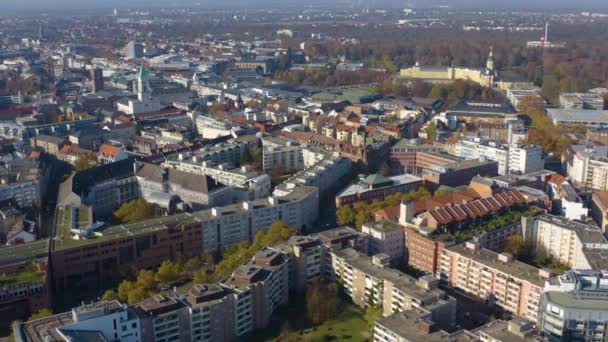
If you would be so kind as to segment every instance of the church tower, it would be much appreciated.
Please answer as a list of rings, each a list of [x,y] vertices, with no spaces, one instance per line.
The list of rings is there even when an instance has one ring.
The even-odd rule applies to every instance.
[[[486,63],[486,69],[493,72],[494,70],[494,62],[493,49],[491,46],[489,53]]]
[[[150,94],[150,89],[147,72],[142,64],[140,68],[139,74],[138,77],[138,88],[137,86],[138,94],[138,100],[142,102],[149,102],[151,97]]]

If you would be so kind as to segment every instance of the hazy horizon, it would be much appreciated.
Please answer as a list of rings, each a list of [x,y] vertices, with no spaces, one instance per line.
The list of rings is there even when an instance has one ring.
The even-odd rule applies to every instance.
[[[334,5],[350,7],[355,6],[378,7],[405,7],[412,4],[413,7],[426,8],[439,5],[447,5],[456,8],[495,8],[528,10],[533,9],[549,8],[557,10],[580,9],[608,9],[608,0],[581,0],[574,2],[570,0],[554,0],[549,2],[545,0],[508,0],[499,2],[483,0],[366,0],[314,0],[310,1],[292,0],[224,0],[220,2],[208,0],[118,0],[93,1],[71,0],[4,0],[0,9],[33,12],[38,11],[65,9],[98,9],[115,7],[119,8],[138,7],[142,8],[151,7],[206,6],[216,8],[237,6],[251,8],[260,7],[294,5],[301,7],[308,5],[321,5],[330,6]]]

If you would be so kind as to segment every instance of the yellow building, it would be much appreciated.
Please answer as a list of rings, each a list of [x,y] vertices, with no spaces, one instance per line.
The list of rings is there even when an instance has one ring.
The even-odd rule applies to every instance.
[[[496,74],[494,67],[494,61],[493,52],[491,49],[486,62],[486,68],[481,69],[477,68],[455,67],[456,66],[442,67],[435,67],[421,66],[417,63],[413,67],[402,69],[400,71],[400,76],[406,78],[427,80],[434,82],[450,82],[459,79],[470,80],[478,83],[483,86],[490,87],[494,86]]]

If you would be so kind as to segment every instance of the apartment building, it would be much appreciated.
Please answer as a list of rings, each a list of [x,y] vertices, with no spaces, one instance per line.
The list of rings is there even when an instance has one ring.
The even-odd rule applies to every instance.
[[[285,172],[289,173],[301,170],[305,168],[303,147],[299,145],[290,143],[286,146],[269,146],[265,145],[263,148],[263,170],[268,171],[276,168],[280,168]]]
[[[448,163],[452,161],[451,159],[440,158],[440,153],[444,152],[443,148],[437,145],[417,144],[411,142],[408,140],[404,139],[401,140],[391,148],[390,159],[391,168],[394,174],[405,173],[416,174],[420,174],[421,170],[420,169],[422,162],[417,160],[418,156],[422,156],[423,153],[431,153],[434,155],[439,154],[437,157],[441,159],[439,164],[444,163]]]
[[[551,276],[548,272],[515,260],[509,254],[501,254],[480,248],[473,241],[445,248],[441,256],[440,265],[440,278],[451,286],[477,298],[490,301],[511,313],[536,322],[538,317],[539,302],[543,291],[544,280]]]
[[[580,188],[595,190],[608,190],[608,145],[587,144],[571,145],[566,153],[567,173],[568,177],[573,181],[573,185]]]
[[[190,327],[191,341],[230,341],[236,338],[236,334],[235,323],[238,294],[230,289],[225,287],[220,284],[196,284],[184,297],[188,307],[190,318]]]
[[[574,221],[561,217],[550,215],[535,216],[537,217],[522,218],[522,230],[525,242],[530,243],[535,250],[541,250],[563,263],[575,269],[587,270],[592,269],[605,269],[608,264],[608,257],[605,256],[608,251],[608,241],[598,226],[589,225]]]
[[[443,291],[438,289],[438,281],[432,277],[423,277],[418,280],[394,269],[388,268],[389,257],[381,253],[370,257],[350,248],[330,251],[333,277],[341,279],[344,283],[344,292],[357,305],[363,307],[374,305],[381,307],[385,316],[389,315],[416,307],[425,307],[441,300],[451,300]]]
[[[330,155],[319,161],[318,161],[298,172],[282,183],[275,187],[273,194],[277,196],[281,196],[285,195],[298,185],[318,187],[320,197],[329,196],[332,191],[341,187],[345,182],[350,181],[350,177],[352,169],[352,160],[334,155]]]
[[[398,263],[404,259],[405,253],[405,237],[403,229],[397,222],[388,220],[365,223],[362,227],[362,233],[369,236],[368,243],[368,253],[374,255],[382,253],[389,256],[393,265]]]
[[[207,251],[220,251],[228,247],[243,241],[252,241],[258,231],[265,231],[276,221],[281,220],[291,227],[303,229],[310,227],[318,217],[319,207],[318,189],[311,187],[296,187],[291,193],[282,197],[269,197],[265,199],[234,204],[222,207],[216,207],[209,210],[196,212],[192,215],[201,221],[203,240],[203,249]]]
[[[608,190],[604,190],[592,193],[592,201],[590,205],[590,210],[591,216],[602,232],[606,236],[608,236]]]
[[[200,115],[195,118],[195,123],[198,133],[205,139],[215,139],[220,137],[229,136],[232,134],[232,124],[227,121],[217,119],[209,116]]]
[[[283,252],[290,260],[290,276],[289,281],[290,287],[296,291],[301,293],[305,291],[308,285],[315,281],[320,280],[323,276],[323,272],[326,267],[325,247],[320,239],[307,236],[295,236],[283,243],[271,246],[268,248]]]
[[[141,320],[141,329],[142,341],[167,342],[184,342],[189,340],[189,321],[188,308],[183,301],[178,298],[163,295],[159,294],[148,298],[134,307]]]
[[[587,271],[575,271],[568,271],[562,275],[545,282],[545,291],[541,299],[539,323],[539,329],[548,341],[605,341],[608,337],[608,295],[605,290],[608,286],[608,274],[604,271],[599,270]]]
[[[478,139],[474,141],[468,140],[463,140],[456,144],[454,151],[455,155],[466,160],[484,158],[498,163],[498,175],[504,175],[510,173],[526,174],[544,169],[543,150],[538,146],[532,145],[505,145],[491,141],[483,141]]]
[[[356,202],[372,202],[375,200],[383,201],[386,197],[396,193],[404,193],[418,189],[422,184],[422,179],[412,175],[406,174],[389,177],[385,177],[378,174],[374,174],[368,176],[349,186],[336,195],[336,207],[352,204]]]

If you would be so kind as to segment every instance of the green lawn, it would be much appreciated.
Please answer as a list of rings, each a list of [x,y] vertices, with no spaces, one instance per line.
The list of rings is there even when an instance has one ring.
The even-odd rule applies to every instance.
[[[371,333],[368,329],[367,324],[363,318],[363,312],[353,305],[342,301],[338,311],[338,316],[334,319],[316,327],[312,327],[306,318],[305,305],[302,299],[294,299],[290,298],[290,302],[287,307],[281,310],[274,316],[274,320],[269,328],[256,332],[252,339],[254,341],[274,341],[289,342],[304,341],[308,342],[335,341],[349,341],[360,342],[371,341]]]
[[[44,276],[44,272],[38,272],[33,269],[28,269],[17,274],[7,275],[0,275],[0,285],[9,285],[19,283],[34,282],[42,280]]]

